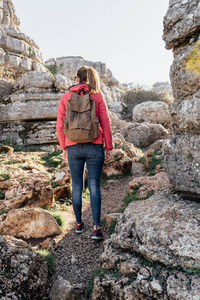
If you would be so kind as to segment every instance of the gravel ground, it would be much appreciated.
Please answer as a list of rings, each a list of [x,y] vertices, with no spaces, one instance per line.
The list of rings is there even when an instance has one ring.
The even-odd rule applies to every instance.
[[[67,223],[67,230],[62,235],[57,238],[57,249],[55,250],[56,264],[56,270],[49,282],[49,289],[59,275],[72,284],[83,284],[85,287],[88,286],[91,280],[93,272],[97,265],[99,259],[99,255],[103,252],[103,242],[91,240],[92,228],[92,219],[90,205],[89,201],[83,203],[83,217],[85,224],[85,228],[83,234],[75,234],[75,219],[73,213],[72,207],[70,207],[70,211],[66,213]],[[124,196],[129,189],[129,184],[133,176],[129,176],[119,180],[110,180],[106,185],[101,188],[102,196],[102,218],[107,212],[116,211],[122,206]],[[105,239],[109,237],[108,227],[104,226],[103,229]]]

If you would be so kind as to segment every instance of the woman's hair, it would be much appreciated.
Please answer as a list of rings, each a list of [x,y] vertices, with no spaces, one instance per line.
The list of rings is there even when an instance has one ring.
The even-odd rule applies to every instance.
[[[84,66],[79,69],[78,68],[77,74],[80,83],[83,82],[84,82],[88,83],[90,90],[90,92],[95,93],[99,93],[101,92],[100,87],[100,81],[98,73],[95,69],[91,67]]]

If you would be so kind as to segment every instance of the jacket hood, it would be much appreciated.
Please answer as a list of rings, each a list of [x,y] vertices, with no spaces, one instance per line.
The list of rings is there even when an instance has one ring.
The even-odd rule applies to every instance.
[[[79,93],[81,91],[87,92],[89,91],[89,87],[88,84],[84,83],[79,83],[81,84],[76,84],[69,87],[69,91],[71,92],[75,92]]]

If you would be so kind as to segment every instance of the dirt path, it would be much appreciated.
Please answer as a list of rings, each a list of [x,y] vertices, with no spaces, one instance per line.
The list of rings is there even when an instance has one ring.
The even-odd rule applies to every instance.
[[[103,250],[103,242],[95,241],[91,240],[92,228],[92,219],[90,205],[89,201],[83,203],[83,217],[85,224],[85,229],[83,233],[79,235],[75,233],[74,223],[75,221],[72,208],[65,214],[67,219],[67,230],[57,239],[58,245],[55,251],[56,263],[56,270],[49,282],[49,289],[59,275],[72,284],[80,284],[85,287],[89,285],[94,269],[96,268],[99,257]],[[101,188],[102,194],[102,218],[107,212],[116,211],[122,206],[124,196],[129,189],[129,184],[133,176],[129,176],[119,180],[112,180],[106,185]],[[103,228],[105,239],[109,237],[108,227],[104,226]]]

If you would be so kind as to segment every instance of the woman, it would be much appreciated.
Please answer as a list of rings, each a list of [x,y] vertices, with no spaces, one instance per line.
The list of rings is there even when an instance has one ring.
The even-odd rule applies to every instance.
[[[90,199],[93,221],[93,226],[92,239],[100,240],[104,239],[102,231],[100,227],[101,223],[101,202],[100,179],[105,156],[108,161],[111,157],[111,152],[113,148],[112,141],[111,129],[107,106],[100,90],[100,80],[97,71],[93,68],[85,66],[78,69],[76,78],[77,84],[70,87],[68,92],[62,96],[58,109],[57,124],[57,132],[60,145],[63,151],[64,159],[68,161],[71,173],[72,181],[72,202],[76,220],[76,233],[83,233],[84,223],[82,219],[82,199],[83,183],[84,167],[86,162],[88,173],[88,185],[90,193]],[[99,119],[100,123],[98,136],[95,140],[89,143],[76,143],[72,142],[65,136],[63,131],[64,125],[64,121],[66,114],[67,101],[69,100],[73,92],[82,92],[86,93],[89,92],[91,97],[95,100],[96,115]],[[106,150],[104,156],[104,148],[103,150],[104,141]]]

